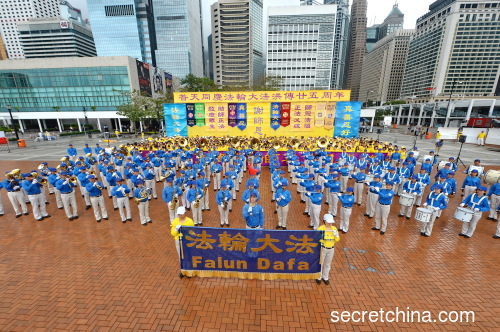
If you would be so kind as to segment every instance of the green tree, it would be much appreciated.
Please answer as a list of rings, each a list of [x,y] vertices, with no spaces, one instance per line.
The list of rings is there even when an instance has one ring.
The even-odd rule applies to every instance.
[[[219,90],[217,85],[211,79],[204,77],[198,77],[192,74],[188,74],[188,75],[184,77],[181,81],[182,86],[181,91],[186,92],[204,92],[215,91]]]

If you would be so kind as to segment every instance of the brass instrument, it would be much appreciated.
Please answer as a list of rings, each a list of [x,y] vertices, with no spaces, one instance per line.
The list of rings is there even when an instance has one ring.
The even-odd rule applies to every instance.
[[[100,190],[103,190],[105,188],[97,184],[96,187],[97,188]]]
[[[183,138],[179,140],[178,145],[182,148],[186,147],[187,145],[188,147],[188,140],[185,138]]]
[[[239,147],[241,143],[239,138],[235,137],[234,137],[230,139],[230,142],[229,142],[232,147],[236,149]]]
[[[178,198],[177,197],[173,197],[173,198],[170,204],[170,210],[174,210],[177,205],[178,201]]]
[[[300,140],[296,138],[294,138],[290,141],[290,145],[292,149],[297,149],[300,145]]]
[[[166,180],[168,178],[165,176],[160,176],[159,181],[162,182]]]
[[[44,164],[40,164],[38,167],[38,170],[40,170],[44,169],[45,165]]]
[[[209,147],[209,144],[206,138],[201,138],[199,141],[199,145],[202,150],[204,150]]]
[[[139,193],[140,198],[135,198],[135,201],[138,205],[142,200],[143,199],[148,198],[151,194],[151,190],[149,188],[143,187],[142,187]]]
[[[95,171],[90,171],[89,173],[90,175],[94,175],[95,177],[96,173]]]
[[[42,178],[39,182],[40,184],[45,185],[46,185],[48,181],[46,180],[48,179]]]
[[[64,157],[59,160],[62,162],[67,162],[68,160],[68,158]]]
[[[193,202],[193,205],[192,203],[193,208],[198,208],[200,203],[200,201],[201,200],[197,199]]]
[[[252,138],[250,142],[250,148],[256,150],[259,148],[261,143],[259,139],[257,138]]]
[[[277,139],[275,139],[272,143],[272,147],[276,150],[280,149],[281,147],[281,142]]]
[[[321,138],[316,142],[318,147],[321,148],[326,148],[328,145],[328,140],[325,138],[323,137]]]
[[[227,210],[228,206],[228,202],[226,200],[224,201],[223,202],[223,209],[226,210]]]
[[[92,153],[87,153],[86,156],[90,158],[91,156],[92,158]]]
[[[33,172],[32,171],[31,176],[36,179],[37,177],[38,179],[38,173],[37,172]]]
[[[68,180],[74,184],[77,184],[78,183],[78,179],[75,177],[70,177]]]

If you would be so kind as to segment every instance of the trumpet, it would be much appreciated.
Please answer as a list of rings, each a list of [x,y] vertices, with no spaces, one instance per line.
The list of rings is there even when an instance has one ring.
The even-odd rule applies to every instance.
[[[74,184],[76,184],[78,181],[79,180],[75,177],[70,177],[68,180]]]
[[[68,158],[64,157],[59,160],[62,162],[67,162],[68,160]]]
[[[46,185],[48,181],[46,180],[48,179],[42,178],[39,182],[40,184],[45,185]]]

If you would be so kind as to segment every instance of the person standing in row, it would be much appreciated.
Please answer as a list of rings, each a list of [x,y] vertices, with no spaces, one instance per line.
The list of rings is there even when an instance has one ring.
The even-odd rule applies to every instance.
[[[355,181],[354,188],[354,196],[358,206],[360,206],[362,202],[363,193],[364,185],[366,178],[365,170],[360,168],[359,172],[351,176]]]
[[[487,195],[490,199],[491,200],[490,204],[491,206],[489,216],[485,219],[491,220],[497,222],[498,220],[498,208],[500,205],[500,182],[496,182],[498,183],[493,184],[490,188]]]
[[[220,220],[221,226],[222,228],[225,224],[228,228],[230,225],[228,219],[229,209],[229,205],[232,200],[232,195],[228,189],[223,187],[221,187],[217,193],[216,198],[216,203],[217,203],[220,216]]]
[[[287,220],[289,208],[289,204],[292,199],[290,191],[287,188],[289,182],[285,179],[281,179],[281,186],[276,190],[274,198],[276,202],[278,218],[278,224],[275,229],[280,229],[286,230]]]
[[[8,197],[14,209],[16,214],[16,218],[18,218],[22,215],[28,215],[27,206],[23,197],[23,193],[21,191],[21,184],[17,178],[16,180],[12,174],[6,173],[6,179],[2,183],[3,187],[6,189]]]
[[[195,181],[190,181],[189,184],[191,187],[187,193],[187,201],[191,204],[193,219],[196,225],[202,226],[202,203],[203,193],[202,189],[197,186]]]
[[[476,192],[466,197],[460,205],[462,207],[466,206],[472,209],[474,213],[472,220],[469,222],[462,222],[462,232],[458,235],[463,237],[468,238],[472,237],[478,222],[481,217],[483,212],[486,212],[490,210],[490,204],[488,199],[485,193],[487,189],[483,186],[478,186]]]
[[[338,210],[338,203],[339,199],[338,196],[340,192],[341,184],[339,180],[338,182],[338,175],[336,174],[332,174],[331,177],[324,185],[328,190],[328,204],[329,206],[328,213],[334,216],[334,218],[337,214]]]
[[[311,225],[313,229],[317,229],[319,226],[319,217],[321,210],[321,206],[323,199],[323,195],[321,192],[322,187],[320,185],[316,185],[312,188],[316,191],[314,192],[306,193],[306,196],[309,198],[310,202],[310,215],[311,219],[309,228]]]
[[[103,191],[104,187],[103,183],[99,182],[94,175],[88,175],[89,182],[86,187],[86,188],[90,196],[90,200],[94,213],[97,223],[101,222],[101,218],[102,219],[108,220],[108,216],[104,202]]]
[[[363,216],[368,216],[369,218],[373,218],[375,214],[376,206],[378,199],[378,190],[382,189],[383,183],[379,180],[381,180],[381,176],[377,173],[374,177],[373,181],[366,183],[369,187],[369,189],[366,206],[366,212]]]
[[[116,186],[113,187],[112,192],[113,197],[116,197],[117,204],[119,211],[121,217],[122,223],[126,223],[126,221],[132,221],[130,206],[128,195],[131,191],[129,187],[124,183],[124,178],[120,178],[116,180]]]
[[[323,219],[325,223],[321,226],[319,226],[317,230],[323,232],[320,240],[321,250],[321,256],[320,260],[321,264],[321,273],[320,278],[316,280],[317,284],[320,284],[322,279],[326,285],[329,285],[329,274],[334,254],[334,246],[340,239],[338,231],[333,224],[335,223],[334,218],[331,214],[325,214]]]
[[[338,197],[341,203],[341,222],[339,230],[343,232],[343,234],[347,233],[349,229],[350,217],[352,213],[352,207],[355,202],[355,198],[353,194],[354,189],[351,187],[346,187],[346,194],[339,194]]]
[[[389,212],[390,212],[390,205],[392,204],[392,200],[395,194],[393,190],[392,191],[393,186],[393,182],[387,180],[386,184],[386,188],[377,190],[379,196],[376,208],[375,217],[375,225],[371,230],[380,230],[380,234],[384,235],[386,231]]]
[[[417,175],[413,175],[410,181],[405,182],[402,189],[403,189],[402,193],[405,194],[409,194],[413,196],[413,202],[409,205],[406,206],[402,205],[398,216],[401,217],[406,217],[406,219],[410,219],[412,213],[413,207],[418,196],[422,195],[423,194],[421,190],[421,184],[416,180],[418,179]]]
[[[256,201],[256,194],[252,193],[250,197],[250,203],[244,205],[243,210],[243,216],[245,220],[247,229],[262,229],[264,226],[264,212],[262,207]]]
[[[146,188],[143,180],[137,180],[135,184],[136,188],[134,191],[134,198],[138,206],[141,224],[145,226],[149,223],[153,223],[149,215],[149,202],[151,195],[151,190],[148,188]]]
[[[66,171],[62,171],[59,176],[61,178],[57,181],[56,186],[57,190],[59,190],[61,194],[61,198],[64,209],[69,221],[80,218],[78,216],[77,207],[74,189],[77,185],[71,181],[68,177],[68,173]]]
[[[447,207],[447,200],[446,195],[442,193],[443,186],[439,184],[434,187],[434,191],[429,193],[425,202],[422,206],[426,207],[432,211],[431,218],[429,222],[422,222],[420,235],[423,236],[428,237],[431,235],[433,226],[434,223],[439,214],[439,211],[441,211]]]
[[[478,171],[474,169],[469,176],[467,176],[462,185],[462,196],[467,197],[473,193],[476,189],[481,184],[480,179],[478,176]]]
[[[177,217],[172,221],[171,228],[171,235],[174,237],[175,247],[180,261],[181,258],[181,245],[182,233],[179,231],[182,226],[190,227],[194,226],[194,221],[190,218],[186,216],[186,208],[182,206],[177,209]],[[185,276],[180,272],[180,278],[183,278]]]
[[[37,221],[42,221],[46,218],[50,217],[46,210],[44,197],[42,196],[41,189],[43,185],[39,183],[37,179],[33,179],[32,173],[27,173],[22,176],[26,179],[22,182],[22,186],[27,194],[32,207],[34,216]]]
[[[165,186],[162,192],[162,196],[163,200],[167,203],[169,213],[170,225],[176,217],[176,212],[179,206],[180,201],[178,197],[182,195],[182,190],[178,186],[174,186],[172,177],[165,180]]]

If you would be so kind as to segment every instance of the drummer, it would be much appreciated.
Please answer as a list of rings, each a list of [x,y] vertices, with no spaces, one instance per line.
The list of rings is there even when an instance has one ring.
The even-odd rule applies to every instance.
[[[378,190],[382,189],[383,184],[381,181],[381,177],[378,173],[374,177],[373,181],[365,183],[369,186],[369,188],[366,205],[366,212],[363,216],[368,216],[370,219],[374,217],[376,206],[376,205],[378,198]]]
[[[459,236],[463,236],[466,238],[470,238],[473,234],[478,222],[481,217],[483,212],[486,212],[490,210],[490,204],[488,199],[485,193],[487,189],[483,186],[478,186],[476,192],[466,197],[460,205],[460,207],[466,206],[475,211],[471,221],[462,223],[462,230]]]
[[[484,171],[484,167],[483,167],[479,164],[481,163],[480,159],[476,159],[475,161],[474,159],[474,165],[469,166],[464,173],[467,174],[471,175],[473,170],[477,170],[478,172],[478,176],[480,177],[483,175]]]
[[[478,171],[474,169],[469,176],[467,176],[462,185],[462,196],[467,197],[475,191],[477,187],[481,184],[480,180],[478,176]]]
[[[457,172],[458,170],[458,166],[456,162],[455,163],[455,158],[453,157],[449,157],[448,163],[452,164],[451,165],[450,169],[454,172]]]
[[[432,232],[433,225],[440,211],[447,207],[447,203],[445,195],[442,193],[443,187],[441,184],[434,186],[434,191],[430,192],[427,197],[426,202],[422,205],[432,211],[432,214],[429,222],[422,222],[421,231],[420,235],[422,236],[429,237]]]
[[[410,194],[413,198],[408,206],[402,205],[398,216],[401,217],[406,216],[406,219],[410,219],[413,208],[413,206],[415,203],[417,196],[421,196],[422,194],[421,185],[418,181],[417,183],[418,178],[416,174],[411,177],[411,180],[406,182],[403,186],[402,194]]]
[[[439,176],[445,176],[446,179],[447,177],[447,176],[451,171],[452,173],[451,167],[450,169],[451,165],[450,163],[446,163],[443,169],[438,170],[435,176],[435,181],[439,181],[437,180],[441,177]]]
[[[487,219],[490,220],[497,222],[498,220],[498,214],[500,203],[500,182],[493,184],[490,188],[487,195],[490,199],[491,200],[491,204],[490,213]],[[496,210],[494,209],[497,208]]]
[[[386,189],[376,189],[378,195],[379,195],[375,213],[375,225],[371,230],[380,230],[380,234],[384,236],[386,229],[387,225],[387,221],[390,209],[395,192],[392,190],[394,183],[390,181],[385,182]]]
[[[431,180],[430,181],[430,176],[426,171],[425,169],[421,168],[419,174],[417,174],[418,180],[418,181],[421,185],[421,195],[417,196],[416,202],[415,202],[417,207],[420,207],[422,200],[424,192],[425,192],[426,186],[430,184]]]
[[[454,179],[455,172],[451,171],[453,172],[448,173],[448,176],[446,180],[445,181],[448,185],[450,189],[450,193],[449,191],[448,196],[450,198],[454,196],[456,194],[457,186],[457,182],[455,178]]]

